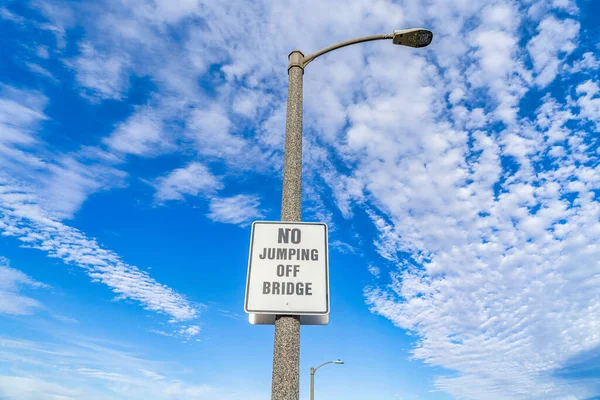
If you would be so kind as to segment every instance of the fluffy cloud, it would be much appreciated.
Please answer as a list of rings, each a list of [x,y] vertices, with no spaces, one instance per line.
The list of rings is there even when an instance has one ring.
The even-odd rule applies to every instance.
[[[244,226],[263,216],[259,208],[260,204],[259,196],[253,195],[246,195],[242,194],[230,197],[218,197],[213,194],[224,187],[220,179],[212,175],[208,168],[198,162],[192,162],[185,167],[173,170],[167,175],[157,179],[154,184],[156,188],[155,199],[159,204],[170,200],[184,200],[185,196],[196,196],[201,195],[209,199],[209,212],[206,216],[213,221]]]
[[[600,130],[600,89],[597,83],[593,81],[587,81],[577,86],[576,91],[580,96],[577,100],[577,104],[580,108],[579,116],[595,123],[597,130]]]
[[[224,187],[217,177],[213,176],[207,167],[197,162],[192,162],[185,167],[176,169],[172,171],[167,175],[156,180],[155,185],[156,189],[155,198],[158,202],[163,202],[169,200],[183,200],[185,195],[195,196],[201,193],[212,193]]]
[[[592,52],[586,52],[580,60],[575,61],[572,66],[568,67],[568,72],[572,73],[585,72],[589,71],[592,72],[597,71],[600,66],[600,60],[598,60]]]
[[[457,168],[439,169],[435,165],[444,165],[451,151],[436,159],[426,158],[422,162],[437,173],[422,175],[415,169],[396,168],[388,164],[388,173],[404,184],[390,191],[388,186],[370,186],[373,196],[387,209],[391,224],[376,214],[370,214],[381,234],[375,245],[382,256],[399,264],[389,285],[368,288],[365,295],[373,311],[385,316],[401,327],[416,332],[421,339],[414,353],[415,358],[459,372],[458,376],[439,378],[435,386],[460,398],[494,398],[517,399],[540,397],[561,399],[570,396],[585,398],[595,394],[591,381],[565,385],[554,379],[555,372],[571,358],[594,350],[600,344],[594,333],[599,327],[596,315],[600,309],[600,297],[593,288],[598,282],[597,269],[600,207],[595,194],[600,174],[596,141],[585,144],[586,133],[569,131],[569,136],[558,136],[575,113],[564,105],[557,109],[556,100],[548,98],[539,111],[536,125],[523,119],[519,135],[503,133],[495,137],[479,133],[474,136],[477,156],[461,149]],[[549,163],[540,161],[538,156],[552,151],[557,156]],[[400,262],[399,252],[409,252],[414,261],[407,264]],[[578,91],[589,98],[595,88],[589,84]]]
[[[160,147],[164,146],[165,142],[161,134],[162,128],[162,122],[151,116],[145,115],[136,114],[136,115],[118,127],[116,131],[109,137],[105,139],[105,143],[114,150],[125,154],[146,155],[160,151]]]
[[[580,24],[572,19],[559,20],[551,15],[540,22],[538,28],[539,34],[530,40],[528,46],[528,50],[533,60],[535,70],[537,74],[536,83],[542,87],[547,85],[553,81],[559,70],[560,63],[564,57],[568,55],[576,48],[575,41],[579,32]]]

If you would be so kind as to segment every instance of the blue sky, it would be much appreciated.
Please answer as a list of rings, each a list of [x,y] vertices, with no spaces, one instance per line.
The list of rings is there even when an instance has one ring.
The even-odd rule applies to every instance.
[[[324,367],[317,373],[317,396],[334,399],[592,399],[600,397],[600,172],[598,134],[600,127],[600,5],[593,1],[552,0],[290,1],[111,0],[90,2],[0,0],[0,400],[76,399],[262,399],[270,397],[273,327],[249,325],[243,307],[251,221],[279,219],[287,78],[287,56],[295,47],[307,53],[349,38],[420,26],[433,30],[434,42],[424,50],[376,42],[349,47],[321,57],[307,67],[304,82],[304,221],[327,222],[330,232],[331,324],[301,329],[301,399],[308,399],[309,367],[340,357],[346,365]]]

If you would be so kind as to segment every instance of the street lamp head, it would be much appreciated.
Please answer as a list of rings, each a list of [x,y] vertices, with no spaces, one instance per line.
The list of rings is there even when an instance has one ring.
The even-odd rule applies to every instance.
[[[419,48],[428,46],[432,41],[433,37],[433,33],[428,30],[420,28],[416,28],[414,29],[398,30],[394,31],[393,36],[393,43],[399,45]]]
[[[339,360],[335,360],[334,363],[337,364],[344,364],[344,362],[338,359]]]

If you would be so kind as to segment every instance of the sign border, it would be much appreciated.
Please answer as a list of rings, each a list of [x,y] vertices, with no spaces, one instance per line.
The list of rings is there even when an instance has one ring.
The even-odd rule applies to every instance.
[[[254,221],[252,224],[251,240],[249,252],[245,299],[244,306],[244,311],[249,314],[261,314],[284,315],[328,315],[330,311],[330,298],[329,275],[329,266],[328,233],[328,227],[326,223],[320,222],[279,221]],[[279,225],[288,224],[319,225],[324,227],[325,231],[325,268],[326,290],[326,311],[322,312],[294,312],[286,311],[264,310],[249,310],[248,307],[250,283],[250,279],[253,245],[254,241],[255,225],[258,224],[275,224]]]

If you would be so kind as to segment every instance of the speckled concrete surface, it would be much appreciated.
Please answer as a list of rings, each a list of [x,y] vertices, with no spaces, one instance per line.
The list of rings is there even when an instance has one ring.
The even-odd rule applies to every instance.
[[[301,221],[302,173],[302,112],[303,70],[301,63],[303,56],[301,52],[295,51],[290,54],[289,76],[284,163],[284,172],[281,217],[281,221]],[[278,316],[275,323],[274,354],[272,384],[272,400],[299,400],[300,320],[298,316]]]

